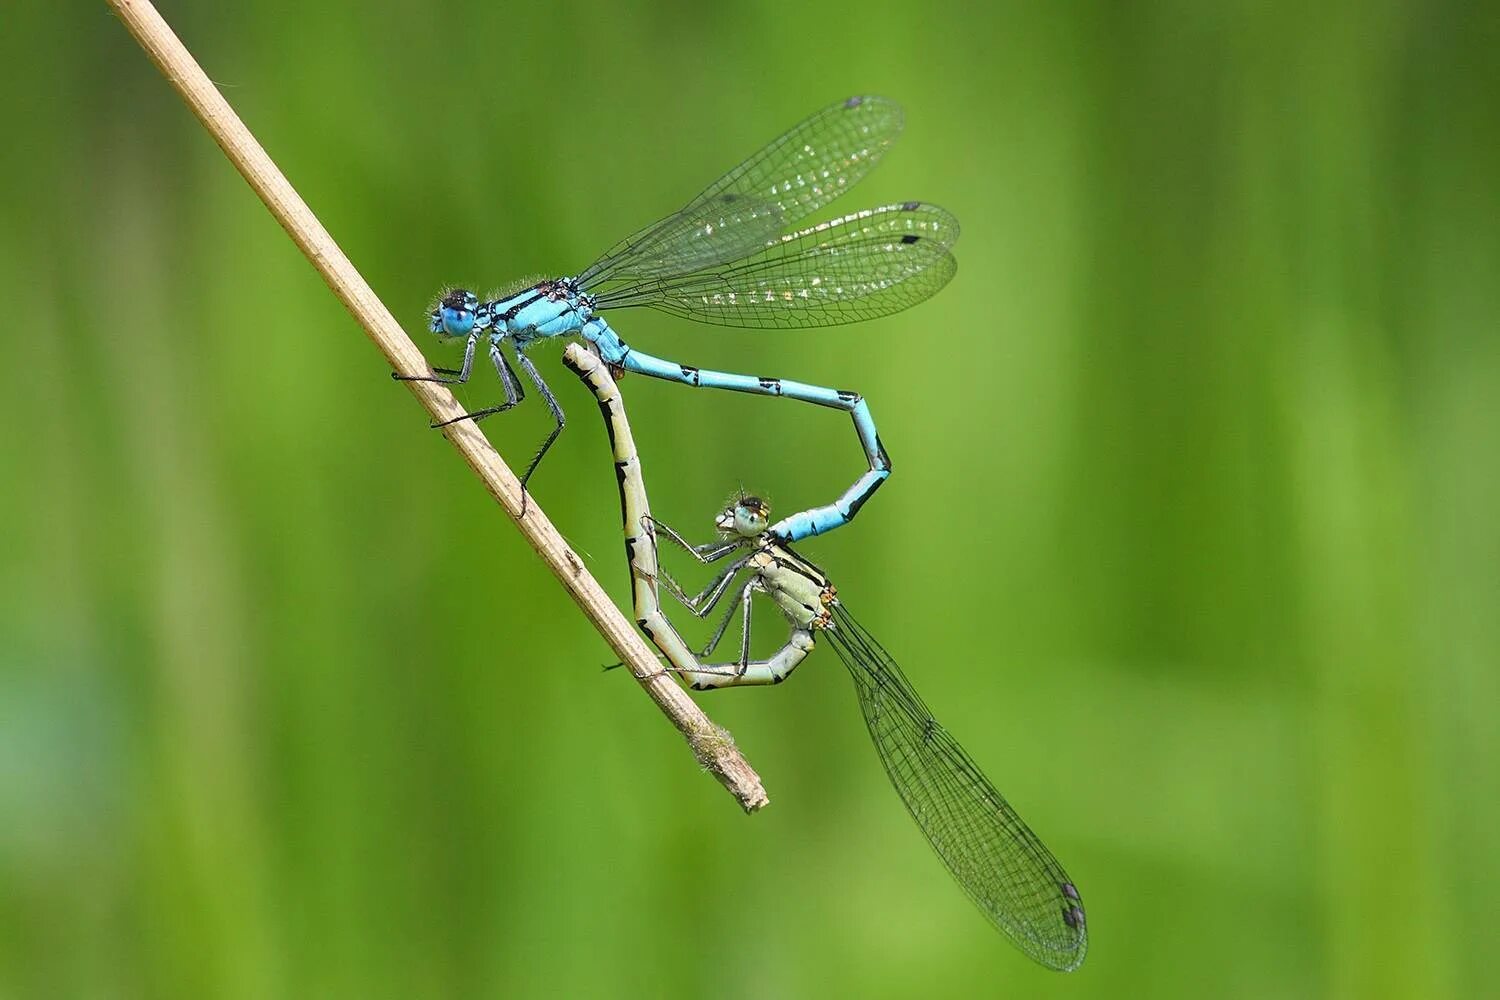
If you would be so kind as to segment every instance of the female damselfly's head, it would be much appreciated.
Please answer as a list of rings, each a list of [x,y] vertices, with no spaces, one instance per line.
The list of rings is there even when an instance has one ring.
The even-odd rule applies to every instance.
[[[468,337],[479,322],[481,305],[476,295],[466,289],[451,289],[444,294],[430,314],[430,328],[432,332],[444,337]]]
[[[734,503],[716,518],[716,527],[725,535],[736,535],[743,538],[754,538],[767,530],[770,518],[770,504],[757,496],[743,495],[737,498]]]

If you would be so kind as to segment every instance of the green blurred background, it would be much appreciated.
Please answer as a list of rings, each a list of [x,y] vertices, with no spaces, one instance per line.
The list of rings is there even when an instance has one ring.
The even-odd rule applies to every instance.
[[[8,302],[0,428],[0,996],[572,996],[1440,997],[1498,995],[1500,606],[1500,136],[1497,8],[1462,4],[777,4],[205,3],[163,2],[164,13],[384,299],[442,365],[423,313],[439,286],[569,272],[813,109],[853,92],[885,92],[906,104],[907,135],[847,206],[916,197],[945,204],[963,220],[958,280],[927,306],[842,331],[741,334],[634,311],[615,317],[625,338],[667,358],[854,387],[870,398],[897,471],[854,527],[803,546],[1072,873],[1087,900],[1093,947],[1082,971],[1063,978],[1029,965],[969,907],[909,822],[873,757],[843,669],[825,652],[783,687],[708,696],[765,778],[774,804],[749,819],[703,774],[604,646],[103,3],[9,5],[5,11],[0,298]],[[768,492],[784,511],[827,500],[862,468],[846,418],[790,404],[698,393],[634,378],[624,383],[658,514],[699,530],[737,484]],[[626,595],[613,476],[593,402],[546,349],[539,356],[574,420],[534,485],[539,500],[617,597]],[[528,456],[548,425],[536,402],[484,427],[513,461]],[[499,394],[483,377],[463,397],[480,406]]]

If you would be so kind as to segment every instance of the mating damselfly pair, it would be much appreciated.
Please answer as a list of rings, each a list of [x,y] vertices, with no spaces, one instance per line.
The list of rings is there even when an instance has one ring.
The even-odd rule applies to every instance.
[[[878,162],[901,129],[900,108],[882,97],[853,97],[819,111],[725,174],[678,211],[628,236],[577,275],[548,280],[487,301],[464,289],[449,290],[430,314],[433,333],[467,342],[462,367],[415,378],[446,383],[467,382],[481,341],[500,380],[505,402],[445,421],[476,420],[510,409],[524,399],[524,390],[501,347],[509,340],[517,362],[553,415],[554,426],[522,476],[523,489],[565,424],[563,410],[526,351],[541,340],[576,334],[591,345],[600,403],[610,367],[692,386],[788,398],[850,412],[869,469],[833,503],[797,512],[772,524],[762,503],[745,496],[720,517],[721,539],[695,548],[656,522],[631,524],[626,475],[619,473],[627,531],[675,540],[705,562],[737,556],[704,593],[692,599],[663,574],[667,586],[696,616],[708,615],[737,581],[745,580],[703,657],[710,654],[737,608],[743,612],[742,654],[737,664],[703,665],[680,639],[665,644],[647,631],[677,673],[701,688],[779,682],[813,649],[814,634],[826,636],[852,674],[873,742],[903,801],[955,878],[981,909],[1031,957],[1052,968],[1073,969],[1083,960],[1087,939],[1081,899],[1071,880],[953,739],[933,719],[893,660],[845,610],[822,572],[791,550],[788,544],[846,525],[888,476],[891,466],[868,406],[859,394],[783,379],[732,374],[666,361],[628,347],[600,313],[640,305],[718,325],[758,328],[835,326],[898,312],[931,296],[953,277],[957,221],[944,209],[918,200],[893,203],[788,232],[860,180]],[[750,595],[770,593],[793,627],[787,645],[768,661],[749,661]],[[623,405],[609,424],[620,469]],[[676,636],[656,605],[652,579],[651,615]],[[569,364],[587,377],[573,348]],[[647,510],[635,460],[640,509]]]

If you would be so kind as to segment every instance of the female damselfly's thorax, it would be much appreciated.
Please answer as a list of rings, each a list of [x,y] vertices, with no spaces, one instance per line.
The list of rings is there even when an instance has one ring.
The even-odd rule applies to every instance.
[[[766,591],[796,627],[822,630],[832,626],[831,607],[836,601],[836,589],[818,567],[799,556],[788,547],[775,541],[771,534],[765,534],[760,549],[750,558],[749,565],[758,575]]]

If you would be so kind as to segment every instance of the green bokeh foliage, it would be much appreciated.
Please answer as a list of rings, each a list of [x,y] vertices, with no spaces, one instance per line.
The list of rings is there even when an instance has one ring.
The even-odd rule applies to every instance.
[[[0,991],[5,996],[748,996],[1438,997],[1486,995],[1497,979],[1500,649],[1500,281],[1500,129],[1494,9],[1457,3],[813,4],[164,3],[164,12],[376,289],[415,332],[436,289],[572,270],[806,112],[853,91],[889,93],[907,106],[907,136],[853,200],[932,199],[963,220],[958,280],[920,310],[841,331],[740,334],[632,312],[616,326],[643,349],[689,362],[858,388],[872,401],[896,474],[850,529],[804,546],[1074,875],[1087,898],[1094,948],[1081,973],[1057,978],[1010,951],[949,883],[883,781],[840,667],[817,655],[788,686],[707,696],[767,780],[773,807],[742,817],[623,674],[600,673],[610,654],[102,3],[20,4],[5,12],[0,299],[7,302],[0,440]],[[624,384],[659,514],[705,532],[716,503],[742,483],[790,508],[826,501],[861,468],[846,419],[786,403],[728,398],[630,379]],[[616,596],[627,593],[607,444],[587,395],[541,350],[573,422],[535,484],[538,498]],[[525,458],[547,426],[533,405],[484,425],[505,455]],[[481,406],[497,389],[483,378],[464,397]]]

